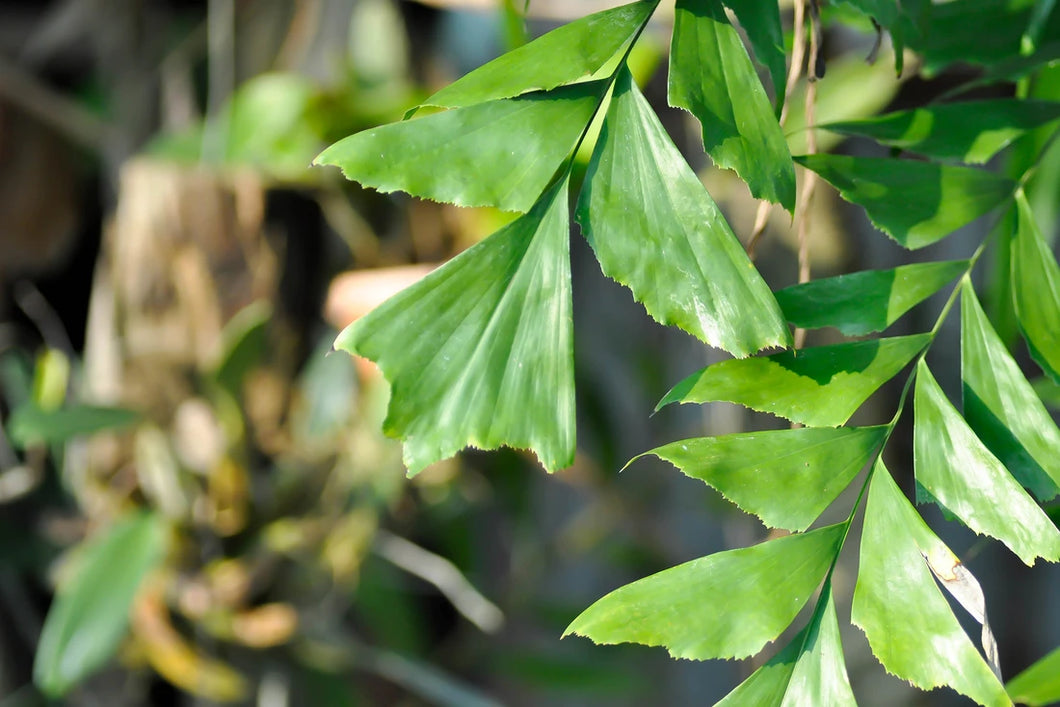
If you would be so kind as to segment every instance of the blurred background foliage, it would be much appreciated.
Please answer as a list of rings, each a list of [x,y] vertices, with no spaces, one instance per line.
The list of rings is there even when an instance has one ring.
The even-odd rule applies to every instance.
[[[0,6],[0,681],[0,705],[74,704],[445,705],[692,704],[714,700],[755,665],[670,662],[662,651],[557,639],[571,617],[614,586],[699,555],[760,540],[766,531],[702,485],[645,459],[620,476],[617,471],[633,455],[679,437],[776,425],[776,420],[724,404],[647,414],[673,381],[716,357],[685,335],[654,325],[626,292],[601,275],[581,240],[573,248],[580,445],[574,468],[546,477],[524,453],[467,453],[406,481],[398,446],[380,433],[387,387],[371,367],[328,352],[336,331],[393,292],[512,218],[489,209],[463,209],[365,190],[309,163],[323,147],[355,131],[391,121],[446,82],[563,21],[617,3],[533,1],[524,20],[518,1],[242,0],[56,0]],[[838,5],[825,7],[828,75],[818,86],[818,121],[861,117],[936,95],[977,69],[963,64],[930,78],[916,77],[915,57],[897,79],[886,47],[872,64],[874,32]],[[665,104],[666,6],[633,58],[638,79],[740,235],[750,233],[757,206],[734,176],[706,168],[695,124]],[[1022,581],[1021,566],[989,548],[976,573],[1000,601],[1002,660],[1021,667],[1056,644],[1060,606],[1030,620],[1031,602],[994,585]],[[813,264],[817,274],[896,265],[901,255],[864,227],[827,191],[814,201]],[[927,698],[879,671],[861,634],[844,635],[853,685],[864,705],[927,704]],[[795,282],[795,240],[788,217],[776,213],[757,253],[757,263],[775,288]],[[797,152],[805,141],[801,88],[790,98],[789,139]],[[1021,597],[1049,591],[1048,572],[1027,579]],[[854,575],[841,567],[834,582],[849,589]],[[973,239],[946,241],[955,258]],[[967,550],[975,539],[959,535],[950,545]]]

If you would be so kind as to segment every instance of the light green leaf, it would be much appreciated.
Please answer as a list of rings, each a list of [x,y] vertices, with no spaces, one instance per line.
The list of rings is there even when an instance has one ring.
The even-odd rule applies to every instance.
[[[617,53],[625,47],[641,26],[645,24],[658,4],[657,0],[645,0],[589,15],[564,25],[486,64],[439,91],[426,100],[423,105],[446,107],[459,107],[502,98],[509,98],[533,91],[552,89],[589,76],[601,68]]]
[[[566,179],[546,194],[533,210],[428,275],[340,333],[335,347],[377,361],[393,392],[383,429],[404,441],[404,460],[412,475],[430,463],[453,455],[466,445],[490,450],[502,445],[533,449],[549,472],[573,463],[575,440],[569,234]]]
[[[464,206],[494,206],[505,210],[525,212],[537,201],[575,145],[588,124],[607,87],[607,81],[598,81],[450,110],[414,120],[381,126],[352,135],[328,148],[316,158],[315,164],[339,166],[348,178],[384,192],[403,190],[413,195]]]
[[[729,22],[720,0],[678,0],[676,4],[669,78],[669,101],[671,105],[687,109],[701,121],[705,149],[718,166],[735,170],[744,180],[755,197],[779,203],[791,212],[794,208],[796,188],[794,170],[782,131],[739,35]]]
[[[1033,707],[1043,707],[1060,701],[1060,648],[1057,648],[1012,679],[1007,685],[1008,692],[1014,701]]]
[[[739,23],[746,33],[759,63],[767,68],[773,85],[775,113],[779,115],[784,103],[787,77],[786,61],[787,57],[780,14],[779,3],[772,0],[723,0],[724,4],[734,13]]]
[[[1002,98],[943,104],[895,112],[867,119],[823,124],[821,128],[849,135],[865,135],[888,145],[931,157],[955,159],[971,163],[984,163],[1013,141],[1031,129],[1060,118],[1060,102]]]
[[[703,480],[745,511],[757,515],[769,527],[801,531],[808,527],[840,493],[871,458],[886,434],[886,426],[854,428],[808,428],[731,434],[722,436],[690,439],[672,443],[647,452],[673,464],[688,476]]]
[[[630,288],[652,317],[664,324],[678,326],[708,343],[743,357],[766,347],[789,344],[790,334],[771,293],[705,189],[672,142],[626,70],[618,78],[603,128],[587,173],[577,209],[577,219],[601,263],[604,273]]]
[[[136,422],[140,417],[138,413],[127,409],[77,405],[51,410],[44,410],[34,403],[27,401],[15,410],[8,421],[7,432],[13,444],[22,448],[35,444],[63,443],[73,438],[111,429],[125,427]]]
[[[47,696],[55,698],[64,694],[82,680],[105,665],[114,654],[127,631],[129,610],[144,577],[162,561],[166,548],[166,526],[160,517],[152,513],[135,513],[115,523],[102,536],[89,541],[75,560],[76,568],[69,580],[60,586],[45,621],[34,662],[34,682]]]
[[[926,334],[801,349],[766,356],[724,361],[707,367],[681,381],[665,396],[656,409],[673,402],[694,403],[721,401],[737,403],[758,411],[770,413],[811,426],[841,426],[878,387],[898,373],[931,339]]]
[[[1048,501],[1060,492],[1060,433],[1050,414],[991,325],[980,305],[969,282],[965,282],[962,289],[962,327],[961,356],[964,387],[964,416],[969,425],[990,451],[1002,462],[1021,484],[1031,490],[1039,500]]]
[[[792,621],[820,583],[838,551],[845,526],[834,525],[804,533],[780,538],[751,547],[725,551],[691,561],[619,588],[594,603],[572,622],[563,635],[578,634],[602,644],[629,642],[666,647],[672,657],[699,660],[715,658],[743,658],[757,653],[766,643],[775,639]]]
[[[942,239],[958,228],[991,211],[1010,197],[1016,184],[1008,179],[980,169],[917,161],[886,158],[866,158],[820,154],[795,157],[796,161],[815,172],[838,189],[843,198],[864,208],[873,224],[906,248],[917,249]]]
[[[810,624],[773,658],[714,707],[741,707],[748,705],[763,707],[799,707],[803,705],[856,706],[844,662],[837,617],[831,590],[828,586],[818,603]]]
[[[878,462],[871,481],[862,535],[859,570],[851,614],[852,622],[864,631],[873,652],[889,672],[926,691],[945,685],[983,705],[998,706],[1011,705],[1001,684],[962,628],[936,583],[926,558],[948,558],[952,563],[957,561],[952,552],[934,534],[900,491],[882,462]]]
[[[946,508],[977,533],[989,535],[1002,541],[1028,565],[1033,565],[1037,556],[1050,561],[1060,560],[1060,531],[978,438],[949,402],[923,360],[919,362],[916,376],[914,434],[914,467],[917,481]]]
[[[808,329],[832,326],[849,336],[858,336],[884,330],[911,308],[933,294],[968,268],[968,261],[945,261],[906,265],[894,269],[865,271],[812,281],[783,289],[776,293],[776,299],[788,321],[797,326]]]
[[[1060,268],[1043,239],[1023,191],[1017,193],[1018,215],[1018,233],[1012,244],[1012,281],[1015,309],[1021,330],[1034,360],[1055,382],[1060,383]]]

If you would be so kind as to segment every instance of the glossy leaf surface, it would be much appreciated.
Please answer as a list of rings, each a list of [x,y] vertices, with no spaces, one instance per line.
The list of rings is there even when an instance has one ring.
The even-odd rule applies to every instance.
[[[1019,674],[1007,684],[1007,689],[1013,700],[1031,707],[1043,707],[1060,701],[1060,648],[1057,648]]]
[[[773,86],[775,98],[774,102],[775,110],[778,115],[784,103],[787,77],[786,61],[787,61],[779,3],[772,0],[723,0],[724,4],[734,13],[740,25],[746,33],[758,62],[767,68]]]
[[[337,337],[335,347],[376,361],[391,385],[392,395],[384,430],[404,440],[404,460],[412,474],[430,463],[451,456],[466,445],[490,450],[503,445],[533,449],[546,469],[553,471],[573,462],[575,440],[569,232],[566,181],[544,196],[532,211],[447,263],[350,326]]]
[[[1015,184],[1010,180],[980,169],[917,161],[879,158],[866,158],[822,154],[797,157],[796,161],[817,173],[838,189],[843,199],[864,207],[871,222],[906,248],[917,249],[939,240],[997,207],[1012,194]]]
[[[938,586],[926,561],[928,557],[947,557],[956,560],[949,548],[939,540],[900,491],[884,465],[878,462],[871,481],[861,543],[860,562],[851,615],[852,621],[864,631],[874,653],[888,671],[922,689],[928,690],[947,685],[983,705],[998,706],[1010,704],[999,681],[962,628]]]
[[[143,579],[164,558],[167,529],[159,516],[147,513],[137,513],[112,525],[103,536],[90,542],[75,561],[78,565],[71,577],[60,586],[45,621],[34,663],[34,682],[47,696],[60,696],[110,661],[127,631],[130,608]]]
[[[884,144],[927,156],[983,164],[1026,131],[1060,118],[1060,102],[1004,98],[943,104],[895,112],[867,119],[823,124],[821,128],[849,135],[861,135],[873,138]]]
[[[1054,562],[1060,558],[1060,532],[1033,500],[978,438],[949,402],[925,363],[921,359],[916,374],[914,432],[914,466],[917,482],[942,505],[977,533],[989,535],[1002,541],[1029,566],[1038,556]]]
[[[702,123],[704,147],[719,167],[732,169],[747,182],[753,196],[780,204],[793,212],[795,200],[795,179],[794,170],[783,133],[774,115],[767,96],[738,33],[728,20],[721,0],[677,0],[671,51],[668,96],[671,105],[689,110]]]
[[[806,328],[835,327],[847,336],[858,336],[884,330],[911,308],[936,292],[967,269],[969,261],[943,261],[907,265],[892,269],[863,271],[835,277],[816,280],[786,288],[776,293],[776,299],[788,321],[799,327]]]
[[[931,340],[927,334],[809,348],[766,356],[724,361],[707,367],[680,382],[663,399],[656,408],[673,402],[692,403],[723,401],[737,403],[758,411],[770,413],[811,426],[841,426],[877,388],[898,373]]]
[[[1028,202],[1022,192],[1017,194],[1018,214],[1018,233],[1012,244],[1012,278],[1015,308],[1021,330],[1034,360],[1055,382],[1060,383],[1060,269],[1051,251],[1044,242]]]
[[[686,475],[703,480],[745,511],[757,515],[767,526],[799,531],[806,529],[842,491],[865,465],[884,438],[887,427],[879,426],[855,428],[810,428],[742,433],[684,440],[660,447],[647,452],[675,465]]]
[[[460,107],[497,99],[514,97],[532,91],[552,89],[589,76],[601,68],[621,49],[626,45],[655,9],[658,0],[645,0],[588,15],[560,27],[487,63],[432,95],[422,105],[445,107]]]
[[[525,212],[538,200],[588,124],[607,86],[606,82],[592,82],[442,112],[421,118],[382,126],[351,135],[328,148],[316,158],[315,164],[339,166],[346,177],[385,193],[400,190],[419,197],[466,206],[493,206],[505,210]]]
[[[1060,432],[1046,408],[991,325],[979,303],[970,284],[966,282],[962,289],[962,330],[961,347],[962,377],[964,384],[964,417],[973,431],[1014,476],[1040,500],[1048,501],[1060,493]]]
[[[684,329],[709,344],[743,357],[769,346],[787,345],[791,337],[771,292],[752,264],[708,193],[675,146],[626,70],[619,77],[601,134],[587,172],[576,216],[606,275],[629,287],[655,320]]]
[[[572,622],[564,633],[581,635],[603,644],[631,642],[667,648],[672,657],[700,660],[715,658],[741,658],[755,654],[768,642],[775,639],[791,622],[824,578],[838,548],[844,527],[837,525],[771,540],[752,547],[726,551],[691,561],[619,588],[594,603]]]
[[[111,429],[125,427],[136,422],[141,417],[138,413],[128,409],[78,405],[51,410],[44,410],[32,402],[27,402],[16,409],[8,420],[7,431],[14,445],[22,448],[34,444],[63,443],[73,438]]]

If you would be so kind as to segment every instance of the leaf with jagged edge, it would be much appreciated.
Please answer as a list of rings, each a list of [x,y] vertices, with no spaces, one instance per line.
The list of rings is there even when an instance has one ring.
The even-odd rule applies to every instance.
[[[688,110],[700,120],[705,149],[717,166],[734,170],[747,184],[753,196],[780,204],[791,213],[794,209],[796,189],[794,169],[783,133],[738,32],[729,22],[721,0],[677,0],[671,49],[668,96],[670,105]]]
[[[835,187],[843,199],[863,207],[872,223],[905,248],[917,249],[938,241],[1007,201],[1015,189],[1015,182],[982,169],[892,158],[869,158],[838,155],[815,154],[795,157],[795,161],[812,170]]]
[[[787,59],[779,4],[773,0],[723,0],[724,4],[734,13],[740,25],[746,33],[758,62],[767,68],[774,90],[774,112],[779,116],[784,104],[787,78]]]
[[[1048,501],[1060,493],[1060,432],[1048,411],[991,325],[975,296],[970,282],[965,281],[962,288],[962,328],[961,347],[962,377],[964,385],[964,417],[973,431],[1023,486],[1031,490],[1040,501]]]
[[[1052,253],[1044,242],[1025,194],[1021,190],[1016,197],[1018,209],[1018,224],[1017,237],[1012,241],[1011,278],[1016,313],[1022,333],[1034,360],[1055,382],[1060,383],[1060,269]]]
[[[578,142],[608,87],[608,81],[594,81],[442,112],[416,119],[382,126],[356,133],[332,145],[318,156],[313,164],[339,166],[346,177],[383,192],[402,191],[419,197],[466,206],[491,206],[510,211],[525,212],[535,204]]]
[[[910,362],[930,341],[930,335],[922,334],[807,348],[770,355],[723,361],[709,366],[689,376],[672,388],[657,406],[656,410],[670,403],[700,403],[720,401],[736,403],[761,412],[767,412],[805,425],[835,427],[844,424],[869,396]]]
[[[819,279],[789,287],[776,292],[776,299],[788,321],[801,328],[835,327],[847,336],[858,336],[884,330],[911,308],[936,292],[967,269],[969,261],[961,260],[910,264],[892,269],[861,271],[835,277]]]
[[[820,597],[809,625],[801,631],[776,655],[718,703],[714,707],[742,707],[749,704],[758,707],[800,707],[804,705],[819,705],[856,707],[856,702],[847,676],[835,607],[829,582]]]
[[[566,24],[487,63],[429,97],[420,105],[455,108],[498,99],[509,98],[533,91],[548,90],[588,77],[606,65],[609,60],[622,50],[648,20],[659,0],[644,0],[595,13]]]
[[[550,190],[530,212],[463,253],[343,330],[334,347],[375,360],[393,389],[384,430],[404,441],[404,460],[412,475],[428,464],[451,456],[467,445],[490,450],[504,446],[532,449],[550,472],[573,463],[575,444],[574,395],[567,183],[566,178]]]
[[[1000,682],[961,626],[936,583],[926,558],[949,558],[952,563],[957,561],[948,547],[939,540],[900,491],[882,461],[878,461],[870,485],[861,542],[860,563],[850,619],[864,632],[875,655],[889,672],[925,691],[946,685],[983,705],[990,707],[1011,705]]]
[[[983,444],[948,400],[931,373],[925,361],[921,359],[918,364],[914,397],[914,468],[916,479],[929,493],[973,531],[999,539],[1028,565],[1033,565],[1037,556],[1053,562],[1060,560],[1060,531],[994,455]]]
[[[805,530],[843,490],[872,457],[886,435],[887,426],[874,427],[808,428],[741,433],[683,440],[662,446],[645,453],[670,462],[687,475],[704,481],[742,509],[757,516],[769,527],[800,531]]]
[[[665,647],[672,657],[685,659],[742,658],[755,654],[784,631],[819,586],[839,550],[845,526],[833,525],[760,543],[752,547],[729,550],[693,560],[616,589],[582,612],[568,627],[563,635],[578,634],[601,644],[632,643]]]
[[[740,356],[746,356],[764,348],[790,345],[790,333],[770,290],[752,264],[710,196],[673,143],[626,70],[619,75],[579,200],[576,216],[606,275],[629,287],[653,318],[664,324],[677,326],[710,344]]]

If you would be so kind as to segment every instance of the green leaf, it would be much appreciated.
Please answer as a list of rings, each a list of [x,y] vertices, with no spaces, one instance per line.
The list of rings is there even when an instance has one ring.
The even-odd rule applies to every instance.
[[[770,413],[811,426],[841,426],[877,388],[898,373],[931,340],[928,334],[847,343],[789,351],[767,356],[724,361],[707,367],[681,381],[665,396],[656,409],[673,402],[696,403],[723,401],[737,403],[758,411]]]
[[[703,480],[745,511],[757,515],[769,527],[801,531],[806,529],[842,491],[869,460],[885,437],[887,426],[854,428],[810,428],[742,433],[684,440],[659,447],[647,452],[673,464],[688,476]]]
[[[335,347],[376,361],[393,389],[384,430],[404,440],[404,461],[413,474],[435,461],[448,457],[468,445],[490,450],[502,445],[533,449],[549,472],[573,463],[575,440],[571,297],[568,237],[567,180],[557,185],[528,213],[428,275],[340,333]]]
[[[741,707],[745,705],[791,707],[803,705],[856,706],[845,667],[837,617],[830,586],[819,601],[810,624],[773,658],[722,700],[714,707]]]
[[[868,119],[825,124],[818,127],[849,135],[864,135],[890,146],[937,158],[950,158],[972,163],[984,163],[1013,141],[1031,129],[1060,118],[1060,102],[1002,98],[936,105],[891,113]]]
[[[13,412],[8,422],[7,431],[14,445],[23,448],[35,444],[63,443],[73,438],[111,429],[124,427],[136,422],[140,417],[138,413],[127,409],[78,405],[70,406],[54,410],[43,410],[32,402],[25,402]]]
[[[993,328],[976,298],[970,283],[966,282],[962,290],[962,324],[961,357],[964,388],[964,416],[970,427],[1011,473],[1041,501],[1050,500],[1060,492],[1060,432],[1046,408]]]
[[[589,15],[564,25],[486,64],[439,91],[426,100],[423,105],[446,107],[460,107],[491,100],[514,97],[532,91],[547,90],[579,80],[596,72],[624,47],[647,21],[658,4],[657,0],[645,0]]]
[[[904,50],[907,40],[907,34],[916,32],[916,25],[908,23],[909,10],[918,15],[921,7],[921,2],[897,2],[893,0],[842,0],[847,4],[855,8],[867,16],[872,18],[882,27],[890,31],[895,58],[895,72],[900,75],[903,69]]]
[[[916,376],[914,431],[914,467],[917,481],[946,508],[977,533],[989,535],[1002,541],[1028,565],[1033,565],[1037,556],[1050,561],[1060,560],[1060,532],[999,461],[976,436],[946,398],[922,358]]]
[[[588,169],[577,210],[577,219],[607,275],[630,288],[652,317],[664,324],[677,326],[708,343],[743,357],[766,347],[789,344],[791,337],[772,295],[703,186],[672,142],[626,70],[619,75],[600,137]]]
[[[1023,191],[1017,193],[1018,215],[1018,232],[1012,244],[1012,279],[1015,309],[1021,330],[1034,360],[1055,382],[1060,383],[1060,268],[1043,239]]]
[[[1043,707],[1060,701],[1060,648],[1057,648],[1019,674],[1007,684],[1008,693],[1014,701],[1033,707]]]
[[[602,644],[629,642],[666,647],[672,657],[698,660],[747,657],[758,652],[768,642],[775,639],[794,619],[824,577],[840,547],[845,525],[834,525],[804,533],[780,538],[749,547],[712,554],[677,566],[619,588],[594,603],[572,622],[563,635],[578,634]]]
[[[783,289],[776,293],[776,299],[788,321],[797,326],[808,329],[832,326],[849,336],[858,336],[884,330],[911,308],[933,294],[968,268],[969,260],[911,264],[893,269],[865,271],[812,281]]]
[[[964,631],[937,585],[926,559],[932,557],[956,559],[950,551],[934,534],[900,491],[882,462],[877,462],[870,486],[861,543],[860,564],[851,613],[852,622],[864,631],[873,652],[889,672],[926,691],[945,685],[983,705],[1010,705],[999,681]]]
[[[339,166],[346,177],[384,192],[401,190],[417,196],[464,206],[494,206],[505,210],[526,212],[538,199],[574,147],[592,117],[609,82],[598,81],[450,110],[413,120],[383,126],[354,134],[331,146],[317,157],[314,164]]]
[[[1011,196],[1016,184],[1008,179],[980,169],[917,161],[886,158],[866,158],[821,154],[796,157],[796,161],[817,173],[836,188],[844,199],[864,207],[872,223],[906,248],[917,249],[937,241],[995,208]]]
[[[718,166],[735,170],[744,180],[755,197],[779,203],[790,212],[794,210],[796,188],[794,170],[782,131],[739,35],[729,22],[720,0],[677,0],[675,13],[668,92],[670,105],[687,109],[701,121],[705,149]]]
[[[768,69],[774,91],[774,103],[775,113],[779,115],[784,103],[787,77],[786,61],[787,57],[779,8],[779,3],[769,0],[723,0],[724,4],[732,10],[741,26],[747,34],[757,60]]]
[[[45,621],[34,663],[34,683],[47,695],[54,698],[63,695],[83,679],[105,665],[114,654],[127,631],[129,609],[145,576],[162,561],[166,550],[166,527],[160,516],[140,511],[114,523],[103,535],[88,542],[77,559],[75,572],[60,586]]]

